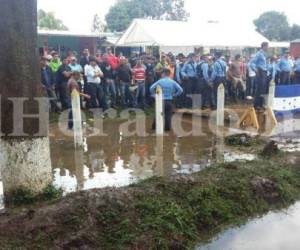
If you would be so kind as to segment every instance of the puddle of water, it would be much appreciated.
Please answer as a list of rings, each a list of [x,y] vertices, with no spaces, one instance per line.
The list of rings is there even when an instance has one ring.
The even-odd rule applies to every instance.
[[[227,230],[219,236],[213,239],[212,243],[206,245],[198,246],[196,250],[220,250],[218,249],[227,250],[295,250],[300,249],[300,239],[299,235],[300,229],[300,201],[284,212],[272,212],[261,218],[256,219],[249,222],[245,225],[240,227]]]
[[[172,133],[162,139],[154,136],[140,137],[135,136],[125,137],[119,131],[120,122],[110,122],[104,125],[104,131],[110,137],[91,137],[87,139],[87,151],[74,151],[73,138],[62,136],[55,126],[51,128],[51,133],[55,135],[51,140],[51,153],[54,181],[55,185],[63,188],[65,192],[72,192],[77,190],[81,190],[111,186],[124,186],[140,180],[154,176],[164,176],[179,173],[186,174],[199,171],[211,164],[213,153],[212,149],[215,143],[213,139],[213,135],[208,128],[208,124],[202,125],[204,136],[177,137]],[[188,123],[183,126],[187,131],[191,128],[191,124]],[[147,127],[150,128],[152,121],[148,120]]]

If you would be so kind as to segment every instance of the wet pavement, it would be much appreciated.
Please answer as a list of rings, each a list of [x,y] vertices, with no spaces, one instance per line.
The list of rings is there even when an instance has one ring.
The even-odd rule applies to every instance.
[[[296,250],[300,249],[300,239],[299,235],[300,229],[300,201],[287,210],[282,212],[271,212],[264,217],[252,220],[243,226],[237,228],[229,229],[212,240],[212,242],[206,245],[198,246],[196,250]]]

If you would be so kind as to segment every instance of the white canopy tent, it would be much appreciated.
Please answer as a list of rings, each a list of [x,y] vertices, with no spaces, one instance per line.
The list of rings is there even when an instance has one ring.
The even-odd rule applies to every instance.
[[[138,19],[134,19],[130,26],[116,44],[116,46],[123,47],[155,46],[159,46],[162,51],[168,52],[172,50],[177,50],[181,52],[193,51],[194,47],[200,47],[222,49],[227,49],[254,48],[259,47],[261,43],[268,40],[256,31],[254,27],[246,28],[245,26],[242,30],[237,30],[231,25],[222,24],[217,22],[195,23],[175,21],[156,20]]]

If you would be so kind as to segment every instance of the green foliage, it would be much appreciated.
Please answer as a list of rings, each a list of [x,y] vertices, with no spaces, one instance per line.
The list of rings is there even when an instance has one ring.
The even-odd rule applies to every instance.
[[[106,16],[106,20],[109,30],[114,31],[124,31],[130,25],[131,21],[135,18],[162,19],[171,20],[187,20],[189,14],[185,11],[184,0],[119,0],[115,5],[110,8],[109,12]]]
[[[300,39],[300,25],[294,24],[291,28],[291,32],[290,37],[291,35],[290,40],[292,41],[298,39]]]
[[[226,145],[235,146],[243,146],[248,147],[257,145],[262,143],[262,140],[261,140],[256,137],[252,137],[247,134],[234,134],[236,135],[232,135],[225,137],[225,143]]]
[[[52,12],[45,12],[45,11],[40,9],[39,11],[38,9],[38,27],[42,29],[53,30],[68,30],[68,27],[65,26],[61,20],[56,18],[54,13]]]
[[[291,27],[290,25],[287,16],[283,13],[275,11],[270,11],[264,13],[257,18],[257,19],[253,21],[256,26],[258,32],[259,32],[267,38],[272,41],[286,41],[298,39],[300,38],[300,26],[294,23]]]
[[[257,29],[258,33],[259,32],[270,40],[275,41],[288,41],[290,37],[290,28],[288,20],[286,15],[283,13],[278,12],[274,11],[270,11],[262,14],[258,19],[254,20],[254,24],[256,25]]]
[[[6,196],[5,199],[8,205],[18,206],[25,205],[30,205],[39,202],[44,201],[48,201],[60,198],[62,195],[62,190],[55,187],[51,184],[47,185],[40,194],[33,193],[31,190],[24,188],[19,188],[14,191]]]

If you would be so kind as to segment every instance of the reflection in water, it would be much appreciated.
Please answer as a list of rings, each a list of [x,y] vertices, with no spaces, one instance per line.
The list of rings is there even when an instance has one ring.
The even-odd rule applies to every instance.
[[[206,135],[195,137],[183,137],[179,138],[172,134],[163,137],[150,135],[146,137],[131,136],[125,138],[119,130],[120,123],[116,122],[109,122],[103,126],[105,132],[110,137],[91,137],[87,139],[88,151],[78,150],[74,151],[72,138],[64,137],[56,128],[52,128],[52,134],[56,134],[51,139],[51,144],[52,164],[54,171],[54,184],[62,188],[67,192],[72,192],[78,190],[111,186],[122,186],[127,185],[138,180],[148,178],[152,176],[167,176],[177,173],[189,173],[199,171],[210,164],[212,155],[212,148],[215,144],[213,136],[209,131],[206,125],[202,127]],[[190,129],[190,124],[183,125],[187,131]]]
[[[198,247],[199,250],[220,250],[218,249],[227,250],[295,250],[300,249],[300,240],[299,236],[300,228],[300,203],[297,203],[286,212],[270,213],[262,218],[256,219],[239,228],[231,229],[226,231],[211,243],[207,245]]]

